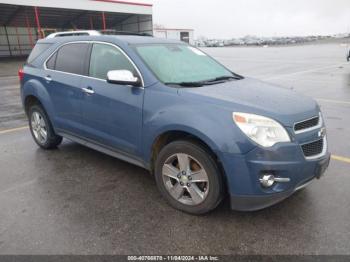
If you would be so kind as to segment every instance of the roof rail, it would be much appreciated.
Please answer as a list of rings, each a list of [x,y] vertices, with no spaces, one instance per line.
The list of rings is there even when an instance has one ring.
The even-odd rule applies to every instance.
[[[147,33],[143,33],[128,31],[121,31],[110,29],[106,29],[108,30],[100,30],[99,32],[104,35],[126,35],[143,36],[148,36],[152,37],[152,35]]]
[[[47,36],[46,38],[64,37],[65,36],[93,36],[100,35],[102,34],[98,31],[94,30],[81,30],[77,31],[66,31],[53,33]]]
[[[88,36],[107,35],[127,35],[144,36],[148,36],[152,37],[152,35],[147,33],[140,33],[136,32],[122,31],[113,30],[107,29],[109,30],[103,30],[99,31],[95,30],[88,30],[70,31],[66,31],[53,33],[48,35],[46,38],[52,38],[68,36]]]

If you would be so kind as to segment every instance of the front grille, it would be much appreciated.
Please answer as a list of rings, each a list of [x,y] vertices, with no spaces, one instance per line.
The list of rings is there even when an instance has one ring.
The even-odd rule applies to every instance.
[[[306,144],[305,144],[301,146],[305,157],[310,157],[321,154],[323,150],[324,143],[324,139],[322,137],[322,139]]]
[[[299,131],[310,128],[317,126],[319,122],[319,116],[306,120],[301,122],[299,122],[294,125],[294,129],[295,131]]]

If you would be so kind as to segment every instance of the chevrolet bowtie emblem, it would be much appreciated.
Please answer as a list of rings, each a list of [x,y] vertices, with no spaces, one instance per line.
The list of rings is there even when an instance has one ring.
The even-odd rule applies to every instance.
[[[318,133],[319,138],[320,137],[324,137],[326,134],[326,129],[325,128],[321,128],[319,132]]]

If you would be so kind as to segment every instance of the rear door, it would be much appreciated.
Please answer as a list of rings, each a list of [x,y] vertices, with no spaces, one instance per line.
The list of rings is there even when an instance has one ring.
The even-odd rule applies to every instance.
[[[111,70],[129,70],[136,76],[140,77],[138,71],[131,61],[122,50],[113,45],[105,43],[93,43],[91,51],[91,55],[89,69],[89,78],[85,78],[82,83],[82,88],[86,90],[92,90],[89,92],[85,92],[82,102],[82,114],[84,119],[86,136],[106,146],[134,155],[140,154],[137,149],[139,145],[142,125],[142,108],[144,92],[144,88],[107,83],[106,80],[107,72]]]
[[[74,133],[80,133],[82,129],[81,101],[83,96],[81,89],[82,76],[86,75],[89,50],[89,44],[80,42],[66,44],[61,47],[50,57],[46,63],[46,74],[45,78],[47,85],[47,89],[51,99],[55,111],[54,120],[57,129],[60,129]]]

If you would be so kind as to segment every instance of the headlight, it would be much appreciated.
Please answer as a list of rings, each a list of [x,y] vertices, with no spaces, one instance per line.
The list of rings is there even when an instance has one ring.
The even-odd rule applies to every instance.
[[[245,113],[233,112],[233,120],[237,125],[243,132],[245,134],[251,139],[258,144],[264,147],[270,147],[279,142],[290,142],[290,138],[287,132],[284,127],[282,127],[279,123],[272,119],[263,116]]]

